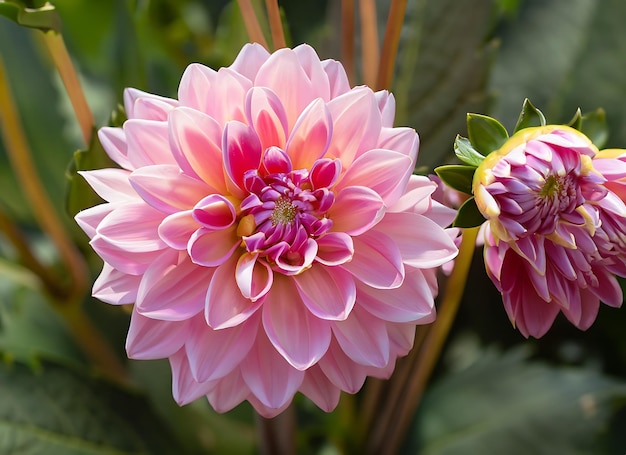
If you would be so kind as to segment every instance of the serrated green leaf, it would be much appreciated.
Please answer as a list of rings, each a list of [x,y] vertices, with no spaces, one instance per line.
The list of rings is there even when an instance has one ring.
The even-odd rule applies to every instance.
[[[580,108],[578,108],[575,113],[571,120],[567,123],[567,125],[577,130],[581,130],[582,118],[582,114]]]
[[[527,97],[524,101],[522,109],[515,127],[514,132],[518,131],[525,128],[531,127],[546,126],[546,121],[545,117],[541,111],[534,106]]]
[[[463,162],[471,166],[477,167],[481,164],[485,157],[477,151],[474,148],[469,140],[469,139],[457,135],[454,143],[454,147],[455,155]]]
[[[23,2],[13,1],[0,1],[0,15],[6,17],[20,25],[31,28],[39,29],[43,31],[47,31],[52,30],[58,33],[61,29],[61,20],[55,8],[52,4],[48,3],[39,8],[28,8]]]
[[[580,130],[584,134],[589,137],[594,144],[600,149],[603,148],[607,141],[609,135],[605,111],[602,109],[598,109],[582,116]]]
[[[169,430],[154,416],[149,406],[142,397],[116,388],[104,382],[46,363],[36,373],[20,363],[10,365],[0,363],[0,453],[6,454],[85,455],[107,455],[181,453],[180,447],[171,439]]]
[[[505,143],[509,136],[503,125],[495,119],[484,115],[471,113],[467,115],[467,126],[469,139],[474,148],[480,153],[485,156],[498,149]]]
[[[470,197],[462,204],[453,223],[453,227],[466,228],[478,227],[486,221],[482,214],[480,212],[476,204],[474,197]]]
[[[462,165],[444,165],[446,166],[441,166],[435,169],[436,173],[445,184],[456,190],[466,194],[472,194],[472,184],[474,173],[477,167]]]
[[[579,455],[607,453],[602,438],[607,437],[606,430],[614,409],[615,400],[626,395],[626,384],[606,376],[591,368],[560,368],[526,360],[524,352],[514,351],[504,355],[491,351],[481,352],[477,361],[466,369],[447,376],[428,390],[422,402],[416,423],[412,450],[406,452],[428,455],[477,454],[502,454],[513,455],[540,454],[558,454]]]

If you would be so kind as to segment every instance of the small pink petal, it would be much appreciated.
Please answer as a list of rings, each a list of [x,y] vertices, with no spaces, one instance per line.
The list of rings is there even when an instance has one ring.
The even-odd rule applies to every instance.
[[[192,375],[197,382],[211,381],[222,378],[232,372],[248,354],[256,338],[260,321],[255,316],[241,325],[231,328],[219,330],[215,330],[207,326],[206,321],[202,318],[195,319],[188,330],[188,339],[185,346]]]
[[[410,175],[405,193],[386,211],[391,212],[401,212],[410,211],[421,214],[429,211],[432,207],[432,201],[431,196],[437,188],[437,184],[424,176]]]
[[[195,381],[191,372],[185,350],[182,348],[173,355],[169,357],[170,366],[172,371],[172,394],[174,399],[179,406],[188,404],[209,393],[215,385],[215,382],[199,383]]]
[[[392,238],[380,232],[369,231],[353,239],[355,252],[352,261],[340,266],[350,272],[360,281],[375,288],[386,289],[396,288],[401,285],[404,279],[404,266],[399,248]]]
[[[75,220],[77,223],[90,239],[93,239],[97,233],[97,228],[104,218],[116,208],[120,206],[120,203],[104,203],[81,211],[75,216]]]
[[[214,381],[215,384],[207,394],[209,402],[216,412],[221,413],[229,411],[238,405],[247,398],[250,393],[249,389],[244,381],[239,368],[237,368],[223,378]]]
[[[205,316],[207,324],[214,329],[218,330],[236,326],[242,323],[250,317],[265,302],[263,297],[254,302],[243,296],[238,286],[235,275],[238,257],[233,256],[217,268],[210,283],[205,304]]]
[[[124,129],[126,136],[128,146],[127,151],[129,161],[135,168],[157,164],[177,164],[170,148],[168,137],[168,122],[160,121],[136,119],[129,119],[124,124]]]
[[[348,317],[354,306],[356,298],[356,288],[354,280],[351,274],[340,268],[333,268],[316,265],[300,274],[293,277],[300,296],[311,313],[322,319],[329,320],[344,320]]]
[[[313,47],[306,44],[302,44],[295,47],[293,50],[296,55],[314,90],[312,94],[316,98],[320,98],[327,102],[330,98],[330,86],[327,73],[325,71],[322,63]]]
[[[162,250],[165,246],[142,249],[134,249],[130,250],[123,245],[119,246],[113,243],[108,239],[97,234],[90,241],[91,246],[102,259],[120,272],[132,275],[139,275],[145,272],[149,265],[160,256]]]
[[[126,134],[122,128],[112,127],[103,127],[98,130],[98,137],[105,151],[109,157],[121,167],[125,169],[132,170],[135,168],[128,158]]]
[[[203,310],[207,291],[207,285],[213,276],[213,269],[201,267],[193,263],[185,253],[173,250],[169,250],[163,254],[148,267],[143,276],[138,291],[136,306],[136,310],[143,315],[152,318],[164,320],[179,321],[187,319],[197,314]]]
[[[205,107],[201,111],[206,113],[214,119],[222,126],[231,121],[246,122],[245,109],[245,101],[247,92],[253,87],[250,80],[229,68],[220,68],[213,83],[213,95],[205,100]],[[215,92],[220,96],[214,96]]]
[[[133,88],[126,88],[124,91],[124,104],[127,118],[138,118],[148,120],[159,120],[163,121],[167,119],[167,115],[170,110],[178,105],[178,101],[176,100],[152,94]]]
[[[288,126],[285,111],[279,98],[271,90],[260,87],[254,87],[248,91],[246,98],[246,115],[248,122],[258,134],[262,149],[264,150],[272,146],[278,147],[282,149],[285,146]]]
[[[355,362],[347,356],[339,345],[336,340],[332,340],[327,352],[318,364],[320,368],[332,384],[345,391],[352,394],[358,392],[363,385],[367,374],[366,367]]]
[[[123,273],[115,269],[108,264],[104,263],[102,271],[94,283],[92,291],[92,296],[104,302],[115,305],[130,304],[136,302],[137,292],[142,276],[131,275]]]
[[[383,127],[379,139],[378,148],[392,150],[401,153],[410,158],[414,163],[417,158],[419,143],[419,137],[414,129],[406,127],[397,127],[395,128]]]
[[[333,231],[344,232],[353,236],[362,234],[370,229],[382,219],[385,209],[384,203],[380,195],[373,190],[369,188],[361,186],[352,186],[344,189],[337,194],[335,201],[328,213],[329,218],[333,219]]]
[[[175,354],[183,345],[188,336],[188,321],[165,321],[149,318],[142,315],[136,311],[133,311],[130,322],[126,344],[126,351],[129,358],[140,360],[148,360],[166,358]]]
[[[254,302],[267,294],[272,287],[273,279],[273,273],[271,267],[264,261],[258,261],[258,253],[244,253],[239,259],[236,268],[236,281],[240,291],[244,297]]]
[[[108,169],[101,169],[89,171],[79,171],[79,173],[100,197],[109,202],[138,200],[138,196],[136,192],[130,184],[129,177],[131,173],[125,170],[112,168]]]
[[[181,78],[178,91],[178,97],[181,106],[187,106],[199,111],[207,113],[207,101],[213,97],[215,80],[217,76],[217,72],[212,69],[197,63],[192,63],[185,70]]]
[[[228,228],[234,224],[236,217],[236,211],[231,201],[227,198],[218,194],[211,194],[198,202],[192,212],[193,217],[198,223],[211,230],[219,230]]]
[[[310,103],[306,108],[299,116],[292,130],[287,143],[286,150],[292,161],[295,169],[310,168],[316,160],[322,157],[328,148],[333,132],[332,118],[330,112],[323,101],[319,98]]]
[[[239,245],[240,240],[236,233],[236,229],[233,225],[227,228],[220,230],[211,230],[204,228],[199,229],[190,237],[188,245],[188,252],[194,263],[208,267],[213,267],[221,265],[231,257]]]
[[[316,260],[316,261],[327,266],[334,266],[343,264],[351,260],[354,253],[354,249],[352,237],[342,232],[329,232],[317,239],[318,250]]]
[[[212,189],[202,181],[188,176],[182,173],[177,165],[155,165],[143,167],[132,172],[129,179],[132,186],[143,200],[159,211],[169,214],[190,209]]]
[[[260,141],[255,131],[251,127],[239,122],[233,121],[228,123],[224,129],[222,148],[224,166],[227,174],[235,185],[242,190],[245,188],[244,183],[244,173],[249,170],[254,170],[258,169],[261,159],[262,150]]]
[[[349,91],[350,89],[350,85],[344,68],[342,64],[335,60],[329,59],[321,61],[322,66],[328,77],[329,82],[330,94],[331,99],[335,98]]]
[[[270,56],[269,52],[264,47],[257,43],[247,43],[243,47],[230,67],[233,70],[243,75],[251,81],[254,81],[260,68]]]
[[[171,214],[162,220],[158,228],[158,234],[162,241],[171,248],[178,250],[186,250],[190,239],[194,232],[201,227],[193,217],[192,210],[188,210]]]
[[[318,365],[314,365],[307,370],[303,382],[300,387],[299,391],[316,404],[321,409],[326,412],[330,412],[335,409],[339,402],[341,390],[331,382]]]
[[[280,276],[275,279],[270,293],[263,307],[262,315],[263,326],[268,337],[277,351],[296,369],[304,371],[316,363],[325,353],[330,343],[331,333],[329,324],[310,313],[300,298],[293,282],[290,278]]]
[[[197,175],[218,193],[224,193],[226,189],[222,158],[221,142],[222,138],[222,128],[214,119],[200,112],[186,108],[177,108],[170,113],[169,120],[169,139],[173,154],[181,169],[191,176]]]
[[[394,96],[386,90],[381,90],[375,93],[375,95],[381,115],[382,126],[388,128],[393,127],[394,120],[395,116],[396,107],[395,100]]]
[[[389,338],[387,333],[386,324],[381,320],[357,306],[346,320],[334,322],[332,326],[333,333],[344,353],[353,361],[361,365],[367,366],[382,367],[386,366],[389,360]]]
[[[241,362],[241,370],[243,378],[253,395],[264,405],[270,408],[279,408],[290,402],[303,381],[305,373],[291,366],[275,349],[263,330],[259,330],[256,341],[244,361]]]
[[[328,159],[320,159],[315,162],[311,168],[310,175],[310,179],[314,189],[330,187],[336,182],[341,172],[341,162],[335,158],[334,160]]]
[[[352,186],[366,186],[379,194],[388,207],[397,201],[404,192],[409,178],[413,171],[414,163],[410,158],[400,153],[389,150],[379,149],[374,149],[364,153],[354,161],[335,187],[335,191],[340,191],[344,188]]]

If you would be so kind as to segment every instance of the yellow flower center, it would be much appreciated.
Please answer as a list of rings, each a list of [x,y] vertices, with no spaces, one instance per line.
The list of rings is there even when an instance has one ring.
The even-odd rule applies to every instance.
[[[280,223],[284,224],[288,224],[292,222],[296,218],[297,211],[289,198],[281,197],[276,200],[275,204],[275,208],[270,216],[270,221],[274,226]]]

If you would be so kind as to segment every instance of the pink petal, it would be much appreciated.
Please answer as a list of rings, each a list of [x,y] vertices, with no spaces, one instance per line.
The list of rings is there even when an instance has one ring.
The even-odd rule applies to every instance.
[[[109,202],[138,200],[137,194],[130,184],[129,180],[130,172],[120,169],[101,169],[89,171],[80,171],[79,173],[100,197]]]
[[[199,109],[210,116],[223,126],[228,122],[233,121],[246,122],[245,109],[245,101],[247,92],[251,89],[252,85],[250,80],[229,68],[220,68],[213,83],[211,95],[205,101],[205,108]]]
[[[230,258],[239,245],[240,240],[236,233],[236,229],[233,225],[227,228],[220,230],[211,230],[204,228],[199,229],[190,237],[188,245],[188,250],[193,262],[199,265],[210,267],[218,266],[222,264]]]
[[[182,173],[177,165],[155,165],[153,166],[146,166],[136,170],[130,175],[129,179],[132,186],[144,201],[159,211],[170,214],[183,210],[190,209],[212,189],[205,183]]]
[[[235,60],[230,67],[233,70],[241,74],[250,80],[254,82],[257,73],[260,68],[270,56],[269,52],[264,47],[257,43],[247,43],[241,50]]]
[[[332,118],[328,109],[323,101],[318,98],[308,105],[299,116],[292,130],[288,140],[286,150],[290,157],[295,169],[310,168],[316,160],[322,157],[328,148],[329,143],[333,133]]]
[[[328,213],[329,218],[333,219],[333,231],[345,232],[350,235],[359,235],[369,230],[381,220],[384,214],[385,209],[383,200],[375,191],[369,188],[361,186],[352,186],[344,189],[337,194],[335,201]]]
[[[132,88],[126,88],[124,91],[124,104],[127,118],[137,118],[149,120],[159,120],[163,121],[167,119],[167,115],[170,110],[178,105],[178,101],[173,99],[163,97]]]
[[[398,247],[404,263],[419,268],[426,268],[437,267],[453,259],[458,254],[458,250],[453,240],[439,225],[424,216],[408,212],[403,213],[387,213],[383,219],[373,230],[382,232],[393,239]]]
[[[343,264],[351,260],[354,253],[354,249],[352,237],[342,232],[329,232],[317,239],[318,250],[316,260],[316,261],[327,266],[334,266]]]
[[[389,362],[389,355],[390,345],[385,323],[381,320],[357,306],[353,310],[345,321],[335,321],[332,326],[333,333],[342,350],[350,359],[359,364],[365,366],[384,367]]]
[[[383,127],[378,142],[378,148],[392,150],[401,153],[410,158],[414,163],[417,158],[419,142],[419,137],[414,129],[406,127],[387,128]]]
[[[311,313],[322,319],[329,320],[345,320],[353,309],[356,297],[356,287],[352,275],[340,268],[325,267],[321,265],[315,265],[301,274],[293,276],[300,296]]]
[[[330,59],[321,61],[322,66],[328,77],[330,92],[330,100],[349,91],[350,89],[350,85],[344,68],[342,64],[335,60]]]
[[[183,171],[192,176],[197,175],[218,193],[226,193],[226,188],[222,157],[221,143],[222,137],[222,128],[214,119],[200,112],[186,108],[177,108],[170,113],[169,120],[169,139],[174,157]]]
[[[319,319],[309,312],[299,296],[293,281],[289,278],[280,276],[275,279],[270,293],[263,307],[263,326],[268,337],[277,351],[285,358],[290,365],[299,370],[305,370],[316,363],[325,353],[330,343],[331,333],[329,324],[325,321]]]
[[[217,330],[236,326],[242,323],[247,319],[261,306],[265,299],[261,298],[255,302],[253,302],[243,296],[239,289],[235,274],[238,257],[234,256],[228,260],[216,269],[210,284],[205,305],[205,315],[206,321],[210,327]]]
[[[222,148],[224,166],[227,174],[235,185],[240,189],[244,190],[244,173],[249,170],[257,170],[260,164],[262,149],[258,136],[252,128],[240,122],[233,121],[228,123],[224,130]]]
[[[147,250],[135,249],[130,250],[123,246],[114,245],[110,240],[96,234],[90,242],[91,246],[102,259],[120,272],[132,275],[139,275],[143,273],[151,263],[159,257],[162,252],[162,248],[146,249]]]
[[[404,267],[400,251],[396,243],[388,236],[380,232],[369,231],[353,239],[355,252],[352,261],[341,266],[352,274],[363,283],[375,288],[386,289],[399,287],[404,279]]]
[[[210,68],[197,63],[191,63],[185,70],[181,78],[178,91],[178,98],[181,106],[186,106],[208,114],[207,106],[208,100],[215,96],[214,82],[217,76],[217,72]]]
[[[102,220],[97,229],[98,235],[112,245],[121,249],[125,249],[129,251],[153,251],[161,249],[165,247],[164,243],[159,239],[157,231],[158,227],[164,217],[162,213],[149,206],[142,202],[121,205],[115,209]]]
[[[368,87],[361,87],[352,90],[330,101],[328,105],[333,121],[333,133],[327,156],[339,158],[344,168],[348,168],[356,158],[366,151],[376,148],[381,128],[381,115],[373,92]]]
[[[260,87],[253,87],[248,93],[246,97],[246,115],[248,122],[254,129],[257,133],[263,150],[273,146],[283,149],[285,145],[288,125],[285,111],[279,98],[273,92],[268,89]]]
[[[381,115],[382,125],[385,127],[392,127],[394,122],[395,115],[396,109],[395,99],[393,95],[386,90],[381,90],[375,93],[375,95]]]
[[[96,235],[98,226],[104,218],[116,208],[120,206],[120,203],[104,203],[79,212],[75,217],[76,222],[91,240]]]
[[[158,228],[158,235],[168,247],[178,250],[186,250],[188,245],[189,240],[196,230],[201,227],[193,217],[192,210],[188,210],[172,214],[163,219]]]
[[[247,398],[250,393],[249,389],[244,381],[239,368],[237,368],[226,376],[216,381],[215,384],[207,394],[207,397],[211,405],[216,412],[221,413],[229,411],[238,405]]]
[[[195,381],[191,372],[185,350],[182,348],[169,358],[172,374],[172,392],[174,399],[179,406],[188,404],[209,393],[215,385],[215,382],[199,383]]]
[[[107,303],[117,305],[134,303],[136,299],[138,286],[141,280],[141,276],[129,275],[121,272],[115,269],[108,264],[104,263],[102,271],[94,283],[92,291],[92,296]]]
[[[295,47],[293,50],[312,85],[315,92],[311,94],[316,98],[320,98],[327,102],[330,98],[330,86],[327,73],[325,72],[324,67],[319,58],[314,48],[306,44],[302,44]]]
[[[421,270],[417,269],[411,269],[407,271],[403,285],[395,289],[388,289],[380,290],[362,284],[358,284],[358,301],[361,306],[374,316],[386,321],[402,323],[410,322],[424,324],[433,322],[435,318],[434,296]]]
[[[274,52],[260,68],[255,79],[255,85],[266,87],[275,93],[281,101],[286,111],[289,130],[293,127],[299,115],[312,100],[318,97],[318,89],[308,77],[297,55],[293,50],[284,48]]]
[[[256,338],[259,322],[258,318],[253,317],[236,327],[220,330],[214,330],[207,326],[204,319],[195,319],[189,330],[187,343],[185,347],[192,375],[197,382],[211,381],[222,378],[232,372],[248,354]]]
[[[424,176],[410,175],[405,193],[386,211],[391,212],[400,212],[411,211],[422,214],[429,211],[432,206],[432,201],[431,196],[437,188],[437,184]]]
[[[241,364],[242,377],[252,393],[262,404],[271,408],[279,408],[292,400],[293,396],[300,386],[304,378],[304,372],[294,368],[278,353],[264,331],[260,330],[257,335],[257,339],[246,358]]]
[[[104,127],[99,129],[98,133],[98,137],[105,151],[110,158],[124,169],[131,170],[135,168],[128,159],[126,134],[122,128],[112,127]]]
[[[580,291],[581,297],[580,312],[576,317],[572,317],[571,312],[566,309],[562,310],[565,315],[571,323],[581,330],[587,330],[595,322],[599,309],[600,302],[598,298],[594,293],[587,289],[581,289]]]
[[[236,281],[242,296],[254,302],[267,294],[272,286],[273,280],[273,273],[271,267],[264,261],[258,261],[258,253],[244,253],[239,259],[236,268]]]
[[[193,218],[199,223],[210,230],[219,230],[228,228],[233,225],[236,219],[236,210],[231,201],[227,198],[218,194],[211,194],[198,202],[192,212]]]
[[[136,119],[131,119],[124,122],[124,129],[126,136],[128,146],[127,150],[129,162],[136,168],[156,164],[177,164],[171,151],[168,136],[168,122]]]
[[[416,332],[415,324],[411,323],[387,323],[387,330],[390,342],[390,350],[397,356],[405,356],[413,348]],[[419,321],[420,324],[424,323],[424,324],[432,322],[432,321],[425,322],[428,318]],[[433,307],[433,321],[435,316]]]
[[[334,160],[328,159],[320,159],[315,162],[311,168],[310,173],[310,180],[313,187],[315,189],[330,187],[336,182],[341,172],[341,162],[335,158]]]
[[[142,315],[135,311],[133,311],[130,322],[126,344],[126,351],[129,358],[140,360],[148,360],[166,358],[175,354],[183,345],[188,336],[188,321],[165,321],[149,318]]]
[[[138,291],[136,306],[137,311],[147,317],[164,320],[178,321],[187,319],[197,314],[203,310],[209,282],[213,274],[213,269],[202,267],[192,263],[186,253],[170,250],[163,254],[148,267],[143,276]]]
[[[381,149],[375,149],[366,152],[355,160],[335,187],[335,191],[339,191],[343,188],[354,186],[366,186],[379,194],[387,206],[392,205],[404,193],[408,180],[413,171],[414,163],[409,157],[397,152]]]
[[[367,374],[365,366],[355,363],[352,359],[347,356],[338,344],[334,339],[331,343],[327,352],[318,364],[320,368],[330,381],[339,388],[349,393],[355,393],[359,391],[363,385]]]
[[[340,389],[331,382],[318,365],[314,365],[307,370],[303,382],[299,390],[325,412],[330,412],[335,409],[338,404],[340,397]]]

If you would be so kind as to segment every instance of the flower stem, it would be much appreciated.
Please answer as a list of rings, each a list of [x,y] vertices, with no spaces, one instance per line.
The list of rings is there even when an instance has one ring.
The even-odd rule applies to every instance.
[[[401,31],[403,23],[407,4],[407,0],[392,0],[385,32],[377,78],[376,89],[389,89],[391,85],[397,54]]]
[[[57,215],[49,198],[37,174],[27,141],[10,91],[3,63],[0,58],[0,124],[11,165],[23,190],[33,209],[34,215],[42,230],[48,234],[58,251],[69,272],[70,278],[67,302],[74,301],[71,297],[84,295],[88,280],[86,263],[73,243]]]
[[[277,0],[266,0],[266,9],[267,7],[269,21],[273,44],[275,50],[286,47],[285,37],[281,18],[280,11]]]
[[[295,455],[296,451],[295,440],[295,408],[293,404],[280,414],[272,419],[268,419],[256,414],[257,429],[259,434],[260,446],[260,452],[264,455]]]
[[[259,43],[264,47],[269,50],[269,48],[261,27],[260,23],[250,0],[237,0],[250,41]]]
[[[76,72],[66,48],[63,38],[61,34],[51,30],[42,34],[44,43],[58,71],[74,110],[86,146],[90,145],[94,124],[94,119],[82,89]]]
[[[355,11],[354,6],[354,0],[341,0],[341,60],[351,85],[354,84],[355,78],[354,49],[354,44],[355,22],[354,15]]]
[[[373,88],[376,84],[376,79],[378,71],[379,59],[379,42],[377,26],[376,4],[374,0],[360,0],[359,4],[361,27],[361,36],[363,79],[365,84]]]
[[[368,453],[396,453],[402,443],[419,404],[427,384],[439,358],[457,312],[464,291],[474,252],[478,228],[464,229],[459,254],[456,259],[454,268],[447,282],[436,321],[432,325],[419,327],[415,347],[401,365],[398,381],[395,373],[389,404],[383,411],[380,418],[369,427],[372,429],[367,446]],[[420,333],[424,334],[423,341],[420,341]],[[398,396],[397,391],[402,392]]]

